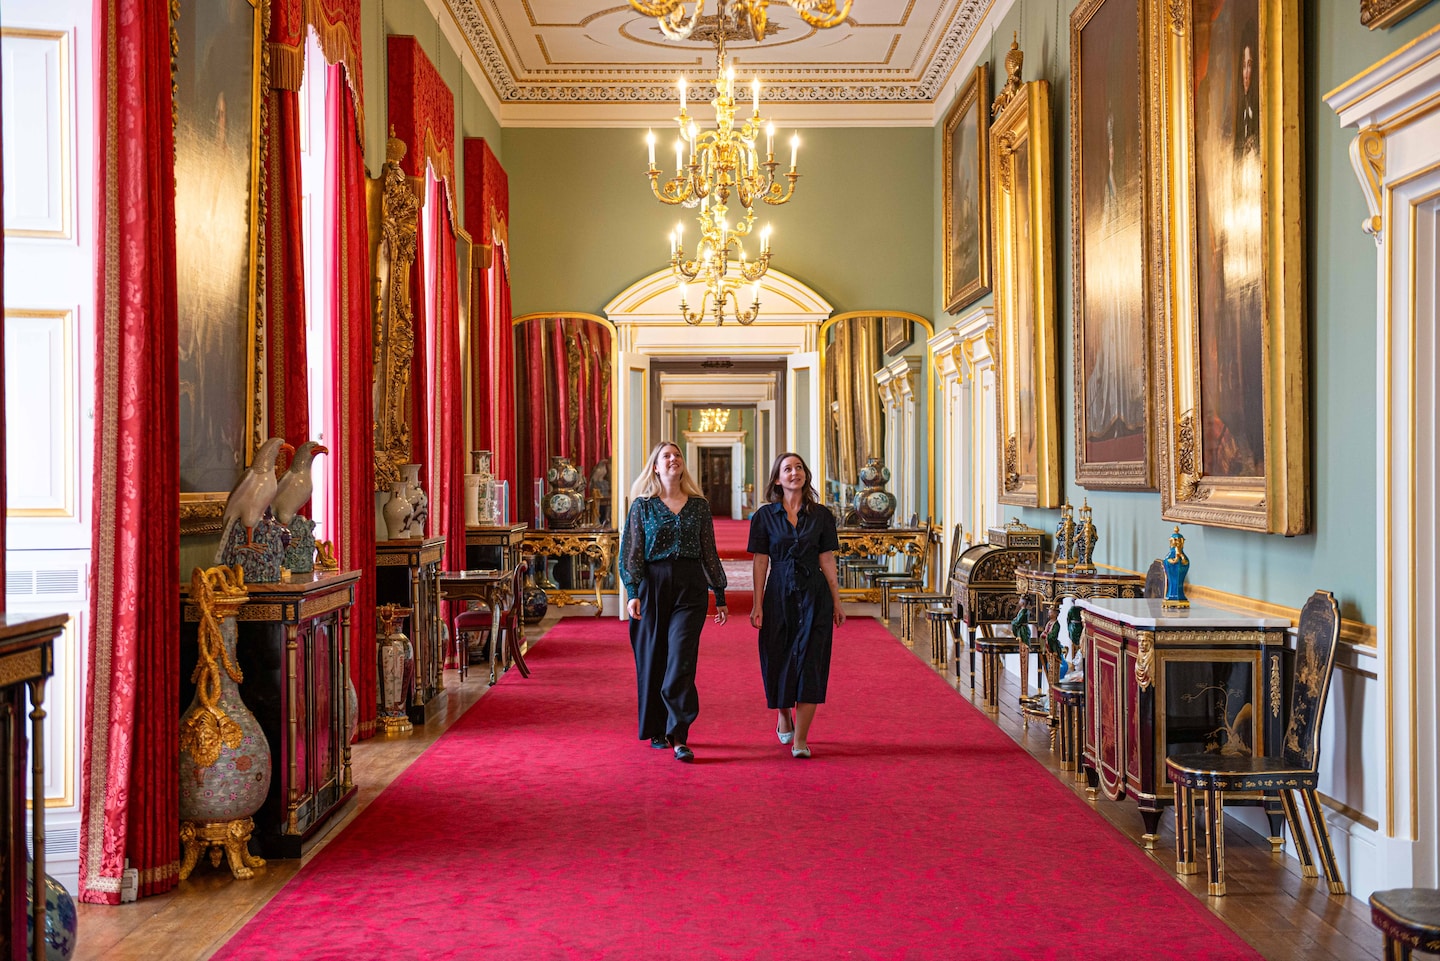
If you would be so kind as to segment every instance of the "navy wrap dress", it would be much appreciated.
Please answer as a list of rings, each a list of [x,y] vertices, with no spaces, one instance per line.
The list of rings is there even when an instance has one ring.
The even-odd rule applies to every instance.
[[[707,588],[714,593],[717,606],[725,606],[726,576],[715,545],[713,521],[707,500],[692,495],[677,515],[658,496],[638,498],[632,503],[620,548],[620,575],[629,595],[641,602],[641,617],[629,620],[629,632],[636,665],[640,739],[665,738],[675,744],[687,743],[690,726],[698,716],[699,700],[695,682],[700,634],[706,618],[709,598]]]
[[[833,514],[819,505],[811,505],[798,515],[798,526],[791,526],[782,503],[768,503],[752,514],[747,551],[770,557],[762,604],[763,618],[758,640],[760,663],[768,707],[775,710],[792,708],[799,702],[819,704],[825,702],[832,648],[834,600],[819,561],[821,553],[838,551],[839,545]]]

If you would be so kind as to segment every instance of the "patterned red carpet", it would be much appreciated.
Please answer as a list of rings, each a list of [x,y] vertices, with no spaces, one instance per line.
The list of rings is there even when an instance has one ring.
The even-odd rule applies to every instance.
[[[721,558],[738,559],[749,559],[751,555],[744,550],[747,544],[750,524],[749,520],[736,520],[728,518],[716,518],[714,522],[717,550]]]
[[[838,631],[830,692],[812,733],[813,760],[796,760],[776,741],[760,690],[753,632],[741,617],[704,633],[698,676],[702,712],[689,740],[698,758],[688,766],[636,739],[633,663],[623,623],[572,617],[553,629],[529,655],[530,679],[511,672],[304,869],[215,957],[235,961],[266,959],[659,959],[1257,959],[1241,939],[872,620],[857,618]]]

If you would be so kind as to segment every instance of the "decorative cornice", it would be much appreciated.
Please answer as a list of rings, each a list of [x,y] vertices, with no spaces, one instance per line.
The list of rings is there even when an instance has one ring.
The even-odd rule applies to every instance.
[[[593,81],[571,75],[562,80],[545,79],[537,82],[517,79],[480,9],[477,0],[444,0],[501,103],[511,104],[643,104],[672,102],[678,97],[669,71],[613,70],[610,75]],[[990,8],[991,0],[961,0],[947,34],[940,40],[918,80],[816,80],[814,69],[769,68],[764,79],[766,102],[813,104],[929,103],[938,98]],[[699,102],[714,98],[713,85],[691,85],[690,99]]]

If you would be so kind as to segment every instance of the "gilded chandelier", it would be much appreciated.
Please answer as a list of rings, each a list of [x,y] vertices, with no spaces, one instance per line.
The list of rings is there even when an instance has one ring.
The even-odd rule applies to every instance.
[[[737,127],[735,117],[735,77],[733,67],[726,67],[723,24],[717,32],[717,76],[713,101],[717,127],[702,132],[687,112],[686,80],[679,78],[679,136],[675,143],[676,173],[662,185],[655,161],[655,134],[648,132],[649,176],[654,196],[666,205],[700,206],[700,235],[694,260],[687,257],[681,224],[671,236],[671,266],[680,284],[680,312],[687,324],[698,325],[710,310],[717,324],[724,324],[727,302],[734,317],[742,326],[752,324],[759,314],[759,281],[769,268],[769,226],[761,232],[757,258],[750,260],[743,244],[755,226],[754,205],[759,201],[778,206],[790,200],[796,188],[799,134],[791,136],[791,154],[786,186],[777,180],[773,149],[774,125],[765,125],[760,113],[760,86],[758,76],[750,84],[752,116]],[[687,284],[698,281],[705,289],[698,309],[692,313],[687,302]],[[754,285],[750,309],[741,308],[741,287]],[[763,126],[766,134],[765,160],[761,161],[757,141]],[[732,196],[739,204],[733,224],[730,219]]]
[[[630,0],[631,7],[644,15],[656,17],[661,30],[668,39],[681,40],[689,38],[699,22],[705,6],[705,0],[695,0],[693,9],[687,15],[686,0]],[[843,7],[837,8],[836,0],[782,0],[809,25],[819,28],[826,28],[838,25],[846,19],[852,0],[844,0]],[[748,25],[751,36],[757,42],[763,40],[767,27],[767,9],[771,0],[732,0],[731,8],[735,23],[743,22]],[[725,19],[726,0],[718,0],[721,21]]]

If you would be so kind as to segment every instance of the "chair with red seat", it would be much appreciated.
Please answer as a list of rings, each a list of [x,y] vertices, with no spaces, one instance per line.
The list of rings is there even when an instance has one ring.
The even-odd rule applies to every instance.
[[[498,616],[499,639],[489,652],[491,670],[489,684],[494,684],[497,678],[495,665],[501,649],[505,652],[504,661],[513,661],[523,677],[528,677],[530,673],[523,656],[523,623],[521,617],[521,599],[524,577],[529,565],[522,561],[514,570],[508,596],[497,614],[488,608],[482,607],[463,611],[454,618],[453,633],[456,641],[460,678],[463,683],[468,673],[469,649],[465,635],[475,633],[489,636],[492,630],[492,617]]]

